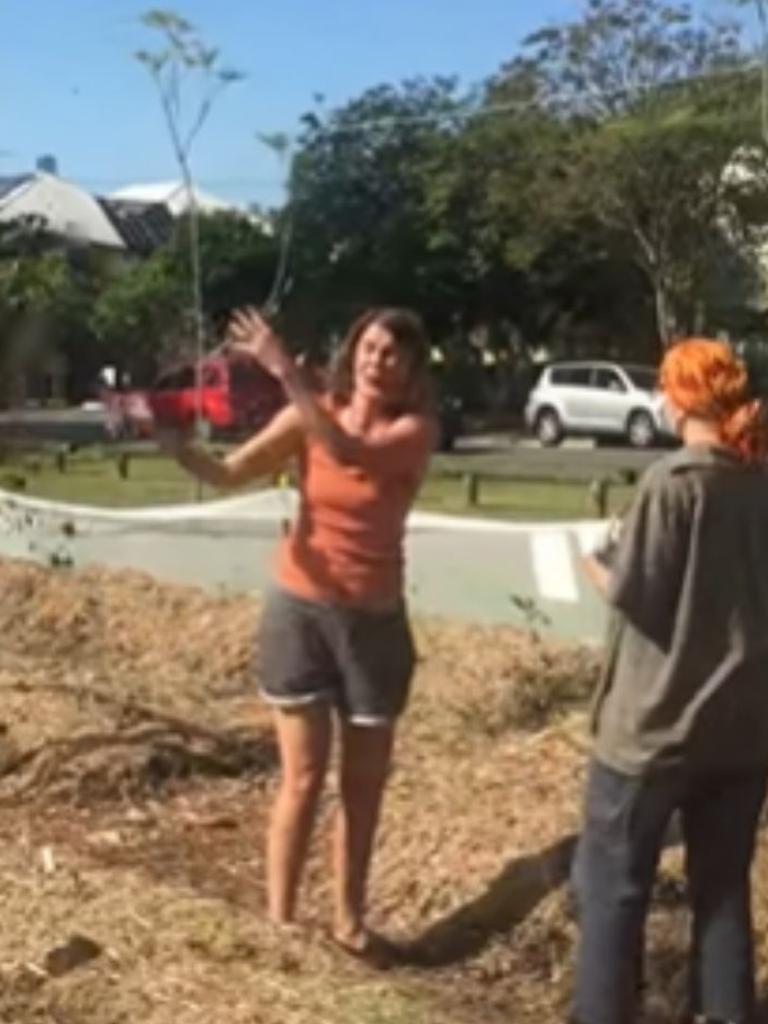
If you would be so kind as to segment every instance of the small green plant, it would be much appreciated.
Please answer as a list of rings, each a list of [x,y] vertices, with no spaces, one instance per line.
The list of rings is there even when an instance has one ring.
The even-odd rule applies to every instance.
[[[506,628],[495,632],[489,646],[490,636],[481,626],[467,634],[466,649],[476,651],[476,655],[468,657],[463,667],[461,685],[449,688],[440,696],[439,707],[432,706],[430,715],[446,714],[444,733],[452,743],[459,741],[468,743],[494,741],[510,733],[537,732],[570,713],[584,708],[592,694],[599,676],[601,656],[598,650],[581,644],[557,642],[544,637],[541,631],[551,625],[551,620],[533,598],[516,595],[510,598],[525,622],[523,629]],[[429,656],[446,657],[438,644]]]
[[[552,624],[551,618],[544,612],[533,598],[513,594],[510,599],[515,608],[522,614],[525,625],[533,641],[540,642],[541,638],[540,629],[550,628]]]
[[[52,569],[70,569],[74,567],[74,559],[71,553],[63,547],[49,552],[47,558],[47,564]]]
[[[277,262],[269,293],[263,305],[263,311],[268,316],[275,315],[279,310],[283,296],[290,286],[289,275],[290,257],[294,231],[294,223],[292,206],[290,198],[280,217],[280,238]],[[284,186],[289,190],[292,164],[292,140],[286,133],[279,132],[269,134],[257,133],[258,140],[271,151],[279,163]]]
[[[143,14],[142,23],[161,37],[160,49],[136,51],[135,57],[148,71],[157,92],[173,152],[183,181],[186,196],[193,311],[198,364],[204,354],[206,338],[202,293],[202,276],[198,206],[191,159],[194,145],[211,114],[216,101],[227,87],[242,80],[244,76],[239,72],[221,65],[219,51],[205,44],[191,23],[175,12],[165,9],[153,9]],[[199,430],[201,421],[200,390],[198,386],[197,425]]]

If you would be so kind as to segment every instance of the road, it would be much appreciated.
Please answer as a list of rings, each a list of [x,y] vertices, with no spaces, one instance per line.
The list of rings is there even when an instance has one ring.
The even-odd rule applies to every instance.
[[[599,476],[615,477],[628,472],[639,474],[668,450],[662,448],[639,451],[621,445],[599,446],[592,442],[580,440],[567,440],[557,448],[542,448],[538,442],[520,436],[496,434],[459,439],[455,453],[438,455],[435,462],[443,471],[460,473],[475,472],[483,475],[513,476],[518,479],[545,480],[559,479],[586,483]]]
[[[435,463],[438,468],[449,473],[474,473],[491,476],[508,476],[520,479],[544,480],[561,479],[586,482],[600,476],[615,477],[627,471],[640,473],[661,454],[662,450],[638,451],[616,445],[598,447],[586,441],[567,441],[558,448],[544,449],[536,442],[512,433],[493,433],[460,438],[453,454],[436,456]],[[10,414],[0,412],[0,434],[36,444],[55,443],[97,444],[106,442],[102,412],[78,409],[62,410],[27,410]]]
[[[103,410],[85,410],[77,408],[57,410],[28,410],[0,413],[0,436],[6,436],[22,442],[44,443],[49,442],[88,444],[102,443],[106,440]]]

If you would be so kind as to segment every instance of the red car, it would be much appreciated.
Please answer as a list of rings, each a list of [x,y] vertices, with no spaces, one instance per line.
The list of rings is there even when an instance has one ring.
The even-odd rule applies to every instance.
[[[120,425],[114,432],[136,436],[149,436],[152,432],[152,424],[183,427],[194,424],[199,402],[202,417],[216,433],[237,435],[252,432],[266,424],[285,403],[285,395],[279,383],[256,364],[212,355],[203,360],[200,366],[200,390],[199,397],[195,363],[184,363],[164,372],[147,392],[113,393],[107,401],[108,421]]]

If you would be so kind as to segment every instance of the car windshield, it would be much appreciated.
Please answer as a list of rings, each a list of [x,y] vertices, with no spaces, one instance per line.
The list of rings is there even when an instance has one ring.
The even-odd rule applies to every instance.
[[[625,366],[623,368],[635,387],[642,390],[653,391],[658,389],[658,372],[651,367],[633,366]]]

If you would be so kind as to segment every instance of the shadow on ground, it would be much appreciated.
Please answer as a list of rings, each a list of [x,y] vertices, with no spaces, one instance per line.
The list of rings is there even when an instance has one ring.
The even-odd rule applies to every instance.
[[[568,835],[542,851],[513,861],[507,865],[480,896],[434,924],[415,940],[402,948],[403,961],[414,966],[434,968],[448,966],[478,954],[494,935],[507,932],[523,921],[546,896],[566,881],[577,839],[576,835]]]

